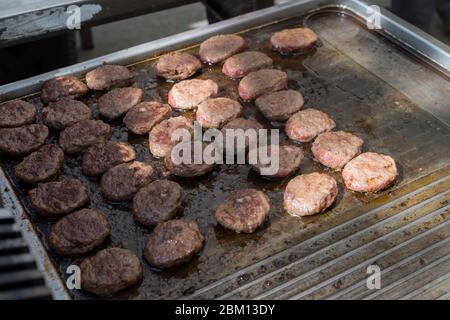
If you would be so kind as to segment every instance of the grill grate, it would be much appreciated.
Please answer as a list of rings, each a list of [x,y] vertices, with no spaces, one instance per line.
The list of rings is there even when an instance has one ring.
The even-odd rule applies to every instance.
[[[0,208],[0,300],[33,299],[52,299],[51,294],[45,283],[42,273],[38,269],[34,259],[29,250],[27,243],[23,238],[18,225],[15,223],[14,218],[10,212]]]

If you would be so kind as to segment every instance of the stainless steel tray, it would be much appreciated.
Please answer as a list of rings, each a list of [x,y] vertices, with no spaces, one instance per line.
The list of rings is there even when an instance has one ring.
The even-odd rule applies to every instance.
[[[290,79],[289,86],[304,93],[308,107],[315,107],[330,113],[340,129],[352,131],[366,140],[366,149],[392,154],[399,163],[401,178],[393,188],[376,195],[355,194],[344,190],[339,173],[329,172],[341,182],[338,203],[324,214],[301,220],[293,219],[281,211],[281,196],[286,181],[267,182],[250,173],[247,167],[224,166],[212,175],[183,185],[188,195],[184,215],[197,220],[207,239],[206,247],[195,261],[185,266],[161,273],[152,271],[146,264],[145,280],[139,287],[120,294],[120,298],[323,298],[444,297],[449,287],[450,233],[449,214],[450,96],[449,88],[450,62],[449,48],[382,10],[380,18],[383,30],[369,31],[362,22],[370,13],[366,4],[359,1],[315,1],[292,3],[255,12],[197,30],[186,32],[33,78],[0,87],[0,100],[24,96],[42,107],[36,94],[42,82],[60,74],[74,74],[81,75],[104,62],[126,64],[136,72],[139,86],[145,89],[147,98],[165,98],[170,85],[157,80],[149,68],[156,56],[163,52],[178,49],[197,51],[196,44],[213,34],[239,32],[247,39],[250,48],[265,51],[275,59],[275,65],[287,71]],[[24,189],[12,176],[11,171],[17,160],[2,157],[1,183],[4,203],[20,217],[49,281],[57,298],[90,298],[79,291],[66,292],[60,277],[66,266],[74,261],[59,258],[46,250],[45,237],[49,224],[35,215],[29,208]],[[264,229],[252,235],[235,235],[215,226],[213,208],[232,190],[236,189],[236,181],[240,181],[239,187],[256,186],[265,190],[273,202],[270,220]],[[93,205],[105,211],[113,225],[111,244],[128,246],[141,256],[143,240],[148,231],[134,223],[126,204],[114,205],[102,202],[96,183],[85,179],[93,198]],[[308,25],[320,35],[321,47],[306,56],[284,57],[269,51],[268,42],[271,33],[279,29],[302,24]],[[218,67],[204,68],[200,77],[215,79],[220,85],[222,94],[235,97],[237,82],[223,77]],[[375,262],[384,270],[381,291],[370,291],[365,287],[366,267]],[[114,139],[128,140],[136,145],[142,158],[158,163],[147,154],[144,139],[128,136],[118,123],[114,123]],[[79,159],[66,160],[64,176],[80,176]],[[306,144],[303,149],[309,156],[301,168],[302,172],[325,169],[312,161]],[[251,104],[245,104],[246,116],[264,121]],[[96,94],[86,97],[87,103],[95,107]]]

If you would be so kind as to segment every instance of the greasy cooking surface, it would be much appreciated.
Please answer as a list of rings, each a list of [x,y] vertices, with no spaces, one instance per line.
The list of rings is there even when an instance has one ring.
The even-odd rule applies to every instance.
[[[362,67],[322,38],[334,24],[343,28],[351,26],[358,31],[356,46],[388,47],[394,53],[402,52],[397,47],[366,31],[350,18],[331,14],[315,16],[308,22],[322,40],[318,48],[307,55],[301,56],[283,56],[269,50],[269,39],[272,32],[288,27],[301,25],[303,18],[292,19],[243,33],[249,49],[262,51],[273,59],[275,67],[288,73],[290,89],[300,90],[304,94],[306,107],[313,107],[328,113],[337,123],[337,130],[349,131],[366,140],[362,151],[371,151],[389,154],[396,159],[400,174],[399,182],[393,188],[376,195],[359,194],[345,191],[340,174],[327,169],[313,161],[309,143],[300,145],[306,156],[299,172],[306,173],[316,171],[329,173],[338,180],[339,192],[335,205],[323,214],[301,219],[294,218],[283,212],[282,205],[283,190],[289,179],[278,181],[267,181],[250,171],[248,166],[222,166],[212,173],[198,179],[174,179],[182,185],[185,192],[183,216],[196,221],[207,242],[199,256],[186,265],[161,272],[150,268],[143,258],[144,240],[150,231],[135,222],[131,213],[131,203],[109,203],[103,200],[99,191],[99,181],[83,176],[81,170],[81,157],[66,156],[62,178],[78,177],[88,186],[91,197],[91,207],[102,211],[107,217],[112,227],[112,237],[104,246],[125,246],[141,257],[145,268],[144,282],[138,287],[119,294],[120,298],[177,298],[190,293],[258,261],[290,247],[333,226],[344,222],[354,216],[357,208],[375,203],[382,204],[388,202],[392,191],[406,185],[416,179],[446,166],[448,162],[450,129],[441,122],[420,108],[394,88]],[[272,206],[269,219],[262,229],[251,235],[233,233],[215,224],[214,209],[236,188],[257,188],[265,191],[271,200]],[[150,61],[132,66],[137,75],[138,86],[145,90],[145,100],[159,99],[167,102],[167,93],[172,85],[156,78],[150,67],[154,61]],[[12,169],[20,160],[2,156],[2,164],[39,233],[45,243],[50,223],[33,212],[26,196],[27,187],[15,180]],[[136,146],[139,161],[149,161],[157,167],[160,175],[161,161],[155,161],[148,152],[147,136],[138,137],[129,133],[119,120],[110,123],[114,126],[113,140],[128,141]],[[220,85],[220,96],[238,99],[237,89],[238,81],[225,78],[221,72],[221,66],[210,67],[204,66],[198,78],[215,80]],[[255,118],[266,126],[270,126],[252,103],[243,103],[245,117]],[[64,271],[69,264],[80,263],[81,259],[62,259],[50,251],[50,255],[64,278]],[[100,93],[90,93],[83,101],[94,109],[97,117],[96,103]],[[233,285],[240,286],[251,280],[250,275],[242,274]],[[72,297],[81,299],[93,297],[81,291],[71,291]],[[30,101],[42,107],[39,97],[31,97]],[[48,142],[56,142],[57,135],[53,132]],[[198,47],[188,50],[197,55]],[[287,141],[283,132],[281,141]]]

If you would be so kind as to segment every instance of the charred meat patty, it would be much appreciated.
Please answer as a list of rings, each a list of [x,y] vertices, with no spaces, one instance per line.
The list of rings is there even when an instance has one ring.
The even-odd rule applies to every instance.
[[[49,244],[52,249],[60,255],[65,256],[74,256],[86,253],[92,250],[101,244],[110,235],[111,229],[107,220],[104,215],[97,211],[92,209],[83,209],[72,213],[60,219],[51,228],[48,238]]]
[[[155,171],[151,165],[143,162],[133,161],[134,162],[120,164],[113,167],[104,173],[101,179],[101,191],[104,198],[113,201],[121,201],[130,200],[138,190],[148,184],[153,180]]]
[[[225,60],[235,54],[244,50],[245,46],[245,40],[241,36],[230,34],[226,35],[220,35],[214,36],[206,40],[200,44],[199,52],[200,58],[204,63],[215,64]]]
[[[118,292],[136,285],[143,279],[143,268],[139,259],[134,253],[127,249],[115,247],[101,250],[91,257],[86,258],[80,265],[81,273],[81,285],[82,289],[99,296],[110,296]]]
[[[14,128],[4,128],[0,129],[0,152],[12,155],[21,155],[29,153],[38,149],[44,144],[48,136],[49,132],[47,126],[38,124],[33,124]]]
[[[162,269],[171,267],[182,264],[188,261],[203,248],[204,238],[195,222],[176,219],[178,220],[171,220],[158,224],[154,230],[147,238],[145,242],[144,255],[149,264],[155,267]]]
[[[139,190],[133,198],[133,213],[136,220],[144,226],[151,227],[163,222],[174,218],[177,212],[182,207],[183,191],[178,183],[168,180],[156,180]]]
[[[226,123],[233,119],[237,118],[242,112],[242,107],[240,103],[234,100],[227,98],[212,98],[206,100],[199,104],[198,109],[196,115],[196,119],[203,127],[210,128],[220,128]]]
[[[124,114],[134,106],[140,103],[143,99],[144,95],[144,91],[140,88],[128,87],[123,88],[116,88],[105,94],[99,98],[98,102],[98,106],[99,114],[104,117],[110,119],[114,119],[119,117]]]
[[[142,102],[135,106],[130,109],[125,116],[123,120],[126,127],[132,132],[139,135],[145,134],[149,132],[156,124],[163,120],[166,116],[170,114],[171,109],[169,105],[160,102],[154,101],[149,102]]]
[[[70,180],[54,181],[55,182],[40,183],[36,188],[29,191],[29,195],[32,206],[40,215],[50,218],[58,218],[71,212],[88,204],[90,200],[86,187],[78,179],[68,179]]]
[[[66,98],[62,98],[57,101],[50,103],[47,107],[43,108],[42,113],[42,118],[44,123],[49,127],[57,130],[61,130],[83,120],[87,120],[91,119],[92,115],[91,110],[87,105],[79,101]]]
[[[330,131],[336,127],[335,122],[325,113],[315,109],[310,108],[310,109],[301,110],[290,117],[286,123],[285,130],[286,133],[289,138],[295,141],[302,142],[308,142],[314,139],[318,135],[323,132]]]
[[[17,178],[27,183],[34,184],[50,180],[59,174],[64,160],[64,151],[59,147],[53,144],[44,145],[44,146],[29,155],[15,167],[15,174]]]
[[[89,88],[93,90],[103,90],[113,88],[125,87],[131,85],[135,82],[133,73],[129,71],[126,67],[118,65],[104,65],[91,71],[86,74],[86,83]]]
[[[242,189],[230,195],[224,202],[220,204],[216,211],[216,219],[219,224],[238,233],[251,233],[253,232],[266,221],[271,207],[269,198],[261,191],[254,189]]]
[[[30,124],[35,121],[37,112],[36,107],[32,104],[22,100],[12,100],[0,104],[0,128],[11,127],[18,127]]]
[[[106,141],[110,139],[112,135],[112,128],[107,124],[100,120],[83,120],[65,129],[60,133],[59,140],[59,144],[67,154],[73,154],[85,151],[89,147],[97,143]]]

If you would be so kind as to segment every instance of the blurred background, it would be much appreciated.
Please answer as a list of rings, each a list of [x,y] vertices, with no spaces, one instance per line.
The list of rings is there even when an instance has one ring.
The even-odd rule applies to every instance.
[[[83,27],[81,31],[58,33],[47,33],[41,16],[31,16],[26,13],[37,6],[47,6],[51,11],[52,6],[71,3],[69,0],[0,0],[0,85],[107,54],[112,52],[195,28],[200,28],[217,21],[273,5],[296,0],[231,0],[226,1],[212,0],[205,0],[201,2],[176,0],[103,0],[99,2],[112,4],[107,15],[93,27]],[[369,2],[387,8],[445,43],[450,45],[450,0],[374,0]],[[76,4],[86,1],[72,0]]]

